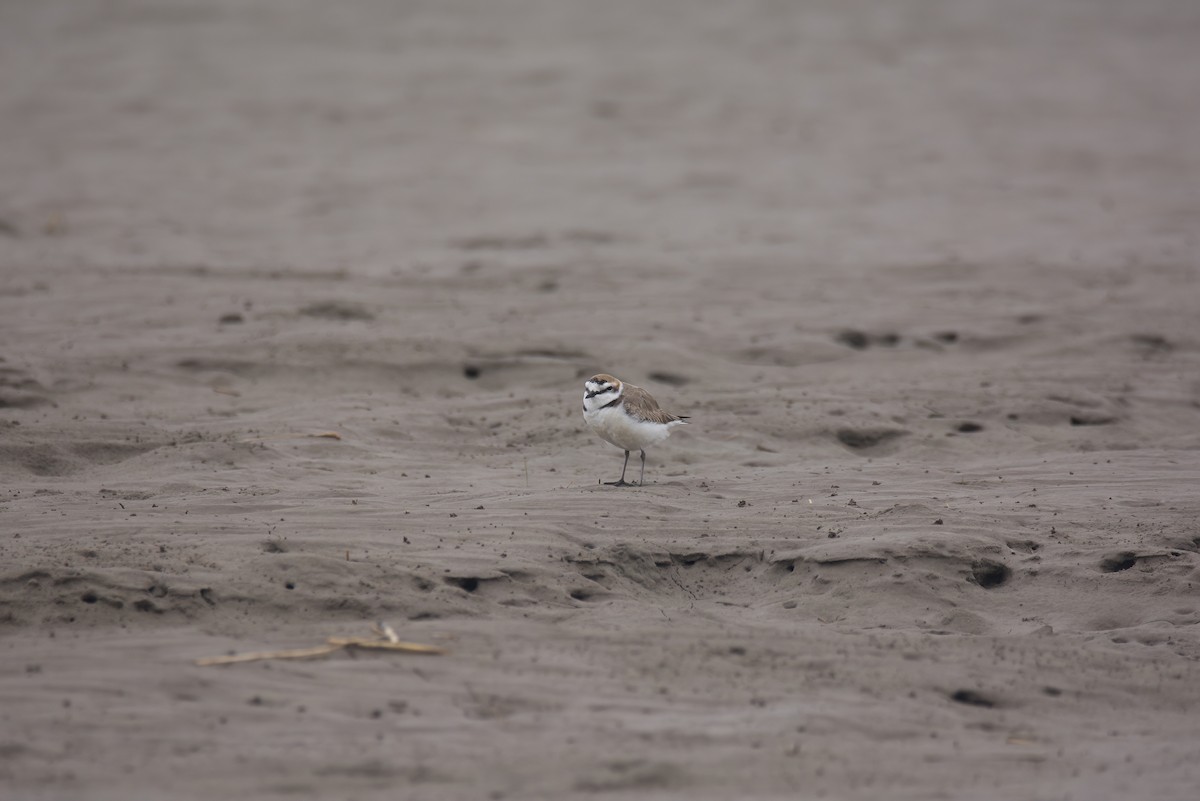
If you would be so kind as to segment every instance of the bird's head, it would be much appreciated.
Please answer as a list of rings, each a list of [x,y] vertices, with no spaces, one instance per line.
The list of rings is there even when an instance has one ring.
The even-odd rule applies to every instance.
[[[598,374],[588,379],[585,383],[584,405],[587,410],[600,408],[618,398],[622,391],[622,381],[608,374]]]

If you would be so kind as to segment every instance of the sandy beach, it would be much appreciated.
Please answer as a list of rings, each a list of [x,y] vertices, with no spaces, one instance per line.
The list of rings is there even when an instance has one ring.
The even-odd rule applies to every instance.
[[[0,610],[0,795],[15,801],[321,799],[1189,799],[1200,785],[1200,240],[1200,5],[1163,0],[811,2],[242,0],[0,3]],[[648,452],[645,487],[613,488],[623,454],[586,430],[580,411],[584,379],[602,371],[641,386],[691,423]],[[331,637],[368,637],[378,621],[442,656],[346,649],[318,658],[201,667],[202,657],[318,646]]]

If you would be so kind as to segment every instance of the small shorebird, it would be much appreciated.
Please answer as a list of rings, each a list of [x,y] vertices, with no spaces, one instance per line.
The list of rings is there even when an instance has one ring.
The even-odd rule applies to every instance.
[[[645,448],[665,440],[673,427],[685,424],[687,417],[673,415],[661,410],[656,400],[642,388],[623,382],[609,374],[598,374],[586,381],[582,415],[588,427],[604,440],[624,450],[626,456],[619,481],[603,483],[614,486],[628,486],[625,476],[630,450],[641,451],[641,475],[638,485],[644,484]]]

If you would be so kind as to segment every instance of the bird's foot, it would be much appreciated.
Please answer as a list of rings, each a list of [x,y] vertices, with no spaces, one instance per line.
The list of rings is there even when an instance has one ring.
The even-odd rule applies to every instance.
[[[603,482],[604,485],[611,486],[619,487],[634,486],[638,486],[638,484],[634,482],[627,482],[622,479],[617,481],[611,482]]]

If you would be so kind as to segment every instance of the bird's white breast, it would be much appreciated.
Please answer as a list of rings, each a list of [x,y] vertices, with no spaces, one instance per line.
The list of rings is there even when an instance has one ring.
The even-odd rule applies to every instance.
[[[624,450],[640,450],[662,441],[669,436],[671,427],[680,423],[663,424],[638,420],[632,417],[618,405],[610,407],[583,411],[585,422],[599,437]]]

